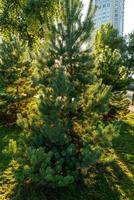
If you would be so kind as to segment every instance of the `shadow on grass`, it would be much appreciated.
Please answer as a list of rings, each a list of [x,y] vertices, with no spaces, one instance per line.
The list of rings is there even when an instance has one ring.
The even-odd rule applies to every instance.
[[[115,140],[114,141],[114,149],[117,155],[120,159],[127,167],[131,172],[134,176],[134,126],[123,123],[125,124],[122,127],[122,129],[119,137]]]
[[[117,156],[116,160],[116,164],[113,165],[114,173],[120,182],[119,184],[120,188],[123,192],[125,196],[125,199],[134,200],[134,120],[132,125],[132,121],[131,124],[129,124],[124,122],[123,126],[122,127],[121,132],[118,138],[115,139],[113,143],[114,145],[114,150]]]
[[[124,123],[122,127],[121,133],[118,138],[114,139],[114,150],[115,154],[111,156],[113,156],[113,161],[108,163],[101,163],[94,166],[89,169],[88,176],[85,178],[84,183],[81,183],[72,185],[68,188],[59,188],[54,190],[41,187],[37,188],[38,187],[30,186],[20,187],[17,189],[16,196],[14,196],[14,200],[134,200],[134,161],[134,127],[130,125]]]
[[[113,161],[108,163],[100,163],[95,165],[90,168],[88,174],[83,183],[78,183],[72,185],[68,188],[48,189],[48,188],[42,186],[36,187],[33,185],[26,184],[28,185],[23,186],[18,183],[13,192],[11,197],[3,200],[11,199],[9,200],[134,200],[134,142],[134,127],[124,123],[121,133],[118,138],[114,139],[114,150],[115,154],[110,156],[113,157]],[[11,135],[9,137],[3,140],[3,147],[9,139]]]
[[[113,168],[113,166],[115,167],[113,163],[109,163],[105,165],[99,164],[93,167],[89,170],[87,178],[85,179],[83,183],[79,183],[71,185],[69,188],[47,189],[49,188],[41,187],[43,186],[36,187],[32,185],[22,186],[18,188],[16,188],[15,195],[13,199],[18,200],[120,200],[120,193],[116,183],[120,181],[118,176],[115,178],[112,173],[114,173],[109,170],[109,166]],[[117,166],[116,169],[117,171]]]
[[[94,180],[96,183],[91,182],[92,186],[82,183],[72,185],[68,188],[48,189],[42,187],[38,188],[33,186],[28,186],[26,189],[26,186],[21,188],[17,189],[17,192],[13,199],[18,200],[119,200],[119,196],[115,188],[111,185],[109,185],[109,184],[105,177],[103,177],[103,180],[100,180],[99,177],[96,177],[96,180]],[[101,181],[100,185],[96,182],[99,181]]]

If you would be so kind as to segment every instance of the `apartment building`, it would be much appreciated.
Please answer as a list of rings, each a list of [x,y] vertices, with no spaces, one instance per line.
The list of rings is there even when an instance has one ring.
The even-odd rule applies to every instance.
[[[101,25],[109,22],[109,23],[113,24],[114,27],[118,29],[120,35],[123,35],[124,23],[124,4],[125,0],[94,0],[95,5],[96,3],[97,9],[94,18],[95,30],[97,30]]]

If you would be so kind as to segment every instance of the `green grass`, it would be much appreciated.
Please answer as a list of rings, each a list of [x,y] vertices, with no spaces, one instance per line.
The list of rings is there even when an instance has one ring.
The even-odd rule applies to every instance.
[[[18,187],[12,172],[11,162],[16,167],[16,163],[12,161],[10,157],[5,154],[3,150],[7,148],[9,139],[15,138],[19,138],[19,134],[13,129],[6,129],[1,128],[0,131],[0,174],[1,178],[0,193],[0,200],[134,200],[134,115],[128,115],[124,120],[120,135],[114,139],[113,144],[113,149],[109,152],[107,156],[111,158],[109,162],[99,163],[89,169],[88,175],[84,183],[75,184],[70,186],[69,188],[59,189],[48,189],[41,187],[36,187],[28,185],[24,187],[20,186]]]

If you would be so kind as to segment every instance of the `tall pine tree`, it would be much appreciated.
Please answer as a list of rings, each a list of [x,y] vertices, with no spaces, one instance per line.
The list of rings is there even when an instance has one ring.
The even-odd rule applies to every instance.
[[[64,13],[59,20],[52,23],[49,27],[51,32],[50,37],[50,41],[47,55],[43,49],[38,57],[38,66],[40,69],[42,78],[41,80],[43,93],[40,100],[39,115],[35,114],[33,118],[27,121],[18,120],[19,124],[23,125],[26,144],[24,146],[23,157],[21,153],[20,173],[23,174],[23,180],[43,184],[49,186],[66,186],[81,178],[81,170],[88,167],[99,159],[100,155],[99,146],[105,148],[111,141],[115,130],[112,125],[106,125],[102,123],[103,116],[108,110],[108,104],[110,93],[110,87],[106,87],[102,84],[101,80],[97,81],[96,77],[94,76],[93,69],[91,62],[90,49],[86,44],[90,37],[93,25],[92,18],[94,11],[91,0],[87,14],[82,21],[82,2],[79,0],[65,0],[61,2],[61,8]]]

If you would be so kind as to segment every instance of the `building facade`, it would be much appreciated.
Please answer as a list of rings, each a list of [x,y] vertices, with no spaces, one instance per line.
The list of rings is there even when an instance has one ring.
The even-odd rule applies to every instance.
[[[94,0],[94,2],[97,7],[97,9],[94,18],[95,30],[97,30],[102,24],[109,23],[113,24],[114,27],[118,29],[120,35],[123,35],[124,23],[124,4],[125,0]]]

